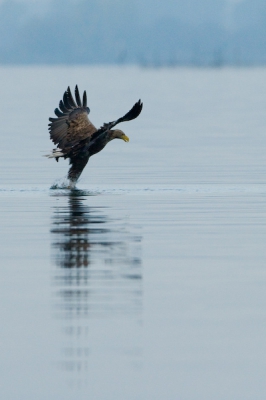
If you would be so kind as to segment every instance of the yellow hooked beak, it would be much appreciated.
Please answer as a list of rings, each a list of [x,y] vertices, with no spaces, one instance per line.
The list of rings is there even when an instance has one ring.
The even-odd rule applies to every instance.
[[[124,133],[121,137],[121,140],[122,138],[125,142],[129,142],[129,140],[128,135],[127,137]]]

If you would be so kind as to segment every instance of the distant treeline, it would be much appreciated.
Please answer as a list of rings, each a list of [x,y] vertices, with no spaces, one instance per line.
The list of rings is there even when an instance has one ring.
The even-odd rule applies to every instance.
[[[166,66],[185,65],[206,66],[239,65],[266,65],[266,0],[245,0],[239,1],[219,0],[215,2],[207,0],[191,0],[189,9],[185,1],[177,0],[175,5],[172,0],[165,0],[163,9],[156,12],[153,0],[147,0],[140,7],[141,1],[109,0],[53,0],[41,11],[24,3],[8,0],[0,4],[0,64],[139,64],[145,66]]]

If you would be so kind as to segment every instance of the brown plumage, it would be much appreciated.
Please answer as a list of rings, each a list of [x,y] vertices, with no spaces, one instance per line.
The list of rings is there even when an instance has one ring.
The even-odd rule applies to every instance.
[[[70,159],[71,168],[69,170],[68,177],[72,185],[75,184],[91,156],[102,150],[108,142],[116,138],[122,139],[125,141],[129,141],[128,137],[120,130],[112,130],[112,128],[121,122],[129,121],[136,118],[141,112],[143,106],[140,100],[136,103],[129,112],[122,117],[112,122],[104,123],[102,127],[98,129],[92,124],[88,117],[90,110],[87,106],[87,100],[86,91],[84,91],[82,102],[77,85],[75,88],[75,101],[72,95],[70,88],[68,87],[59,104],[59,108],[55,109],[56,118],[49,118],[50,123],[49,126],[50,138],[57,147],[48,157],[56,159],[56,162],[61,157]]]

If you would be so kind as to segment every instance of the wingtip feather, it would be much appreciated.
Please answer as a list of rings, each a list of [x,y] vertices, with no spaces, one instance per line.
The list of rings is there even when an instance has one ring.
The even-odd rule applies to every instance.
[[[75,88],[75,94],[76,102],[78,107],[82,107],[82,105],[79,92],[78,85],[76,85]]]
[[[86,91],[84,91],[83,96],[83,107],[87,107],[87,96]]]
[[[70,108],[77,108],[77,104],[76,104],[72,95],[70,87],[68,86],[66,93],[68,104],[69,102]]]

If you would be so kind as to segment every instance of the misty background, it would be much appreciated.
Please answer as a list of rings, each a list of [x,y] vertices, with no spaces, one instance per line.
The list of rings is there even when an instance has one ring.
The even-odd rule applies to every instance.
[[[134,2],[121,0],[79,0],[23,1],[7,0],[0,2],[0,64],[136,64],[146,66],[166,66],[185,65],[208,66],[237,65],[262,65],[266,63],[266,0],[166,0],[162,2],[151,0],[135,0]]]

